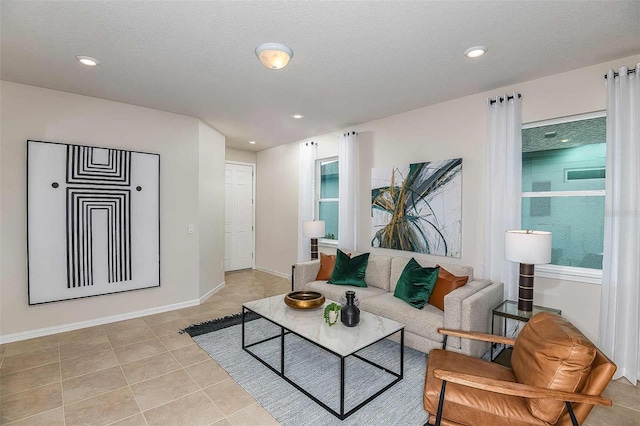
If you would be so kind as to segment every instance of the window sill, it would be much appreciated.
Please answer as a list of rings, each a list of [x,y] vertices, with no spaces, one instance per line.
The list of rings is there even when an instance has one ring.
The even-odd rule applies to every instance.
[[[594,269],[555,265],[550,265],[537,265],[535,268],[535,276],[538,277],[555,279],[601,285],[602,281],[602,271]]]
[[[320,246],[337,248],[338,246],[338,242],[337,240],[325,239],[319,239],[318,241],[318,245]]]

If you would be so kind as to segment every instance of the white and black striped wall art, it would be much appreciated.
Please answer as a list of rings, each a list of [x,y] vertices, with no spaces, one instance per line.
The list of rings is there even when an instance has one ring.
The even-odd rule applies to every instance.
[[[27,146],[28,280],[29,305],[122,292],[160,286],[160,241],[159,184],[160,156],[156,154],[114,149],[29,140]]]

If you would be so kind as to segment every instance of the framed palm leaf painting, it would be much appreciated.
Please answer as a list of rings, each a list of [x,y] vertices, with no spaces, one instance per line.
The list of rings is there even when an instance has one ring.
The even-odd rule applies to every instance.
[[[372,193],[371,197],[372,207],[372,247],[376,247],[459,258],[461,257],[461,207],[462,159],[458,158],[432,162],[428,162],[372,169]]]

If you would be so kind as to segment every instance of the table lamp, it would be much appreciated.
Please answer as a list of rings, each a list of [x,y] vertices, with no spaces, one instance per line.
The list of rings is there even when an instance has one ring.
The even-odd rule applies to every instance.
[[[508,230],[505,235],[505,258],[510,261],[520,263],[519,276],[518,310],[528,312],[532,312],[533,306],[534,265],[550,263],[551,257],[552,236],[551,232],[526,230]]]
[[[304,237],[311,238],[311,260],[318,259],[318,238],[321,238],[325,236],[325,221],[321,220],[315,220],[303,222],[303,233]]]

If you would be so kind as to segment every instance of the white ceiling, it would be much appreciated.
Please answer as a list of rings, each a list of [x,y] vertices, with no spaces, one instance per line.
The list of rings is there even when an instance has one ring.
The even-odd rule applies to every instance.
[[[640,1],[554,1],[304,2],[83,1],[77,2],[1,1],[1,79],[133,104],[198,117],[226,136],[228,146],[255,151],[337,130],[447,100],[639,53],[640,49]],[[262,67],[253,51],[262,42],[282,42],[294,50],[294,57],[286,68],[277,72]],[[461,53],[472,45],[488,45],[488,54],[473,61]],[[82,66],[75,59],[75,55],[90,55],[102,61],[96,69]],[[304,120],[294,120],[290,114],[305,114]]]

